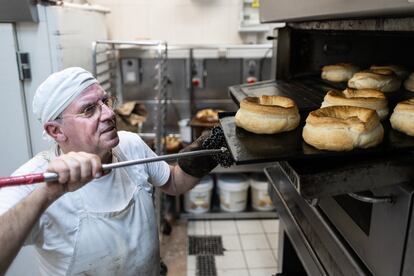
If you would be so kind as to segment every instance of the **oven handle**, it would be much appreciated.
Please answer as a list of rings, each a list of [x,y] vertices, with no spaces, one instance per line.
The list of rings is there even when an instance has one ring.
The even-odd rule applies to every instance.
[[[389,196],[387,198],[386,196],[382,197],[374,197],[364,196],[354,193],[348,193],[349,196],[355,199],[363,202],[375,204],[378,203],[394,203],[394,201],[393,197]]]

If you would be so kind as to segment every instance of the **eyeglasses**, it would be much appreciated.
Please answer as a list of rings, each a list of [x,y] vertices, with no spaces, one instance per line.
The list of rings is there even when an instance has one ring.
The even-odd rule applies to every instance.
[[[116,105],[118,99],[114,96],[109,96],[111,97],[106,97],[102,99],[95,103],[86,106],[81,113],[75,114],[64,114],[57,117],[57,119],[62,119],[65,117],[70,116],[74,116],[84,118],[91,118],[98,114],[100,115],[102,111],[102,105],[104,105],[112,110],[113,110]]]

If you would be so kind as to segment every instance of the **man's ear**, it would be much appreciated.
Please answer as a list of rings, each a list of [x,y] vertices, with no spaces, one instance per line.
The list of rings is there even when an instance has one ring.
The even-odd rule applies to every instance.
[[[49,121],[51,122],[46,122],[44,125],[44,129],[48,135],[52,137],[56,142],[63,142],[67,140],[67,138],[63,132],[61,124],[55,121]]]

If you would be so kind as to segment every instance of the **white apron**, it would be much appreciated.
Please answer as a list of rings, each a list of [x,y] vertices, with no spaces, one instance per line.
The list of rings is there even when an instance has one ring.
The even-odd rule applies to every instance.
[[[73,252],[66,275],[129,276],[127,275],[152,276],[159,276],[160,259],[159,254],[159,244],[156,217],[151,193],[147,191],[149,187],[137,184],[136,179],[140,177],[138,172],[134,171],[127,167],[118,169],[120,173],[123,183],[129,183],[135,186],[128,186],[129,191],[134,191],[131,199],[121,208],[114,211],[96,212],[89,210],[79,193],[74,193],[73,203],[75,203],[79,222],[75,236]],[[118,150],[113,153],[120,161],[126,160],[125,156]]]

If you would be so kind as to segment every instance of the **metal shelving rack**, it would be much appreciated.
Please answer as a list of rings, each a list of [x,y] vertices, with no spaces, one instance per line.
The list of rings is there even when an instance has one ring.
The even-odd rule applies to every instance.
[[[167,73],[167,59],[168,55],[167,51],[168,47],[165,41],[151,41],[153,40],[134,41],[101,40],[93,42],[92,48],[93,74],[98,80],[101,86],[109,93],[118,97],[122,103],[121,75],[119,55],[119,50],[123,48],[135,48],[155,51],[154,59],[157,61],[154,68],[155,72],[154,77],[154,93],[157,104],[157,108],[153,115],[155,123],[154,127],[155,139],[155,152],[159,155],[165,154],[165,147],[162,139],[166,134],[165,128],[167,113],[167,86],[168,82]],[[160,227],[161,217],[161,192],[155,189],[154,196],[158,224]]]
[[[116,95],[122,103],[121,77],[119,55],[119,50],[123,48],[136,48],[155,51],[154,59],[156,60],[154,80],[154,93],[157,104],[157,109],[153,116],[156,123],[154,126],[155,140],[155,152],[160,155],[165,153],[162,139],[165,135],[165,128],[167,104],[167,86],[168,82],[167,73],[167,60],[168,56],[167,51],[168,47],[166,41],[151,40],[133,41],[100,40],[93,42],[92,48],[93,73],[103,88],[112,95]]]
[[[274,50],[272,45],[192,45],[188,47],[189,53],[189,66],[188,71],[189,73],[188,84],[190,96],[190,105],[191,115],[194,116],[196,111],[195,108],[197,100],[194,97],[194,88],[192,85],[191,81],[194,76],[192,68],[196,65],[194,63],[197,55],[197,51],[213,51],[217,52],[217,57],[222,58],[226,58],[230,56],[229,53],[230,50],[268,50],[266,51]],[[254,218],[258,219],[269,218],[278,218],[276,211],[255,211],[252,207],[248,206],[245,211],[239,212],[226,212],[221,210],[219,206],[220,204],[218,197],[214,195],[212,196],[211,209],[209,212],[196,214],[184,212],[181,212],[181,217],[193,220],[216,219],[250,219]],[[235,173],[256,173],[260,172],[263,173],[265,164],[233,166],[229,168],[216,167],[210,174]]]

